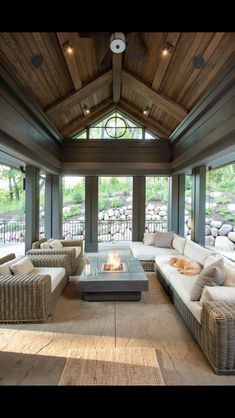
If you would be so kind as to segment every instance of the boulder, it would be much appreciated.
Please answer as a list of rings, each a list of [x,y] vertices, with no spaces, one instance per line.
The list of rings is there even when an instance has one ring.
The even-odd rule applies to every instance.
[[[103,212],[99,212],[98,215],[98,220],[100,221],[104,219],[104,213]]]
[[[228,204],[228,206],[227,206],[229,211],[231,212],[235,212],[235,204]]]
[[[211,229],[209,225],[205,225],[205,234],[206,236],[211,235]]]
[[[214,246],[215,240],[215,239],[212,235],[208,235],[206,236],[205,237],[205,246]]]
[[[219,227],[220,229],[222,225],[222,221],[217,221],[213,220],[210,224],[211,227],[214,227],[219,229]]]
[[[218,235],[218,229],[214,227],[211,227],[211,234],[213,237],[217,237]]]
[[[229,232],[228,235],[229,240],[233,241],[234,243],[235,241],[235,232],[233,231],[231,232]]]
[[[226,236],[231,230],[232,232],[233,226],[228,224],[224,224],[219,230],[218,233],[219,231],[219,235],[224,236]]]
[[[162,217],[165,217],[167,213],[165,210],[160,210],[158,214]]]
[[[109,208],[107,212],[109,217],[110,217],[114,216],[114,211],[111,207],[110,210]]]
[[[235,247],[235,245],[230,241],[228,237],[224,236],[219,236],[215,238],[215,248],[221,249],[225,251],[234,251]]]

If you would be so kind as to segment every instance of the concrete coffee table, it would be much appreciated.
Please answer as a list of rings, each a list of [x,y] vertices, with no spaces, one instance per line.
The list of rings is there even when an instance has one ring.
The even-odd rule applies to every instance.
[[[81,276],[72,276],[77,279],[78,288],[83,294],[83,299],[87,301],[139,301],[141,298],[141,291],[148,291],[148,279],[138,259],[134,258],[131,252],[127,250],[126,251],[117,249],[116,252],[121,254],[121,261],[124,267],[124,271],[120,272],[117,271],[113,272],[109,271],[105,273],[102,268],[107,259],[109,251],[103,252],[94,256],[89,257],[91,264],[91,275],[86,276],[84,267]]]

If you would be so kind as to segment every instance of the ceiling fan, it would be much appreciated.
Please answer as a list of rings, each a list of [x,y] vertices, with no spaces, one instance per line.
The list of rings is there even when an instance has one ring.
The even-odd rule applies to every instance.
[[[138,32],[84,32],[79,32],[79,36],[82,38],[105,39],[108,43],[107,50],[99,63],[102,67],[106,67],[110,65],[112,60],[112,53],[121,53],[126,52],[130,58],[137,62],[143,59],[146,53],[147,53],[147,49],[144,41],[142,33]],[[135,33],[136,35],[134,39]]]

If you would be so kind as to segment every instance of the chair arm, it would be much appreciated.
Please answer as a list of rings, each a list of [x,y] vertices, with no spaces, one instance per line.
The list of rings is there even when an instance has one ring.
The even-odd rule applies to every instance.
[[[235,371],[235,303],[231,302],[215,301],[207,301],[203,303],[202,316],[202,346],[209,360],[217,373],[230,373]]]
[[[0,265],[9,261],[14,260],[12,259],[16,258],[16,255],[13,253],[9,253],[11,254],[7,254],[7,255],[2,257],[1,259],[0,257]]]
[[[51,268],[56,267],[61,267],[65,268],[67,276],[68,274],[69,276],[69,258],[67,254],[65,255],[30,255],[28,256],[35,268],[36,267],[47,267]]]
[[[59,249],[39,249],[29,250],[27,253],[27,255],[49,255],[67,255],[69,258],[70,273],[72,273],[73,269],[76,264],[76,252],[74,248],[70,248],[68,247],[69,248]]]
[[[41,321],[46,320],[50,312],[51,300],[51,278],[49,275],[21,274],[15,275],[6,275],[1,277],[0,284],[0,322],[22,322]]]

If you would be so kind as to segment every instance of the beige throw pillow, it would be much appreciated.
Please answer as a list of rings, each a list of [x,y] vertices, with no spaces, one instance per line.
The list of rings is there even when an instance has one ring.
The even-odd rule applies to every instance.
[[[50,249],[50,246],[48,242],[45,242],[40,244],[40,249]]]
[[[24,257],[25,256],[22,255],[18,256],[12,260],[9,261],[5,263],[0,265],[0,276],[3,275],[12,275],[11,266],[20,260],[24,258]]]
[[[156,232],[155,239],[155,243],[153,244],[157,247],[167,248],[171,248],[171,244],[174,236],[174,232]]]
[[[50,247],[53,249],[62,249],[63,247],[63,246],[59,240],[54,240],[50,243]]]
[[[11,265],[11,270],[14,275],[17,274],[28,274],[34,271],[34,267],[31,261],[28,257],[24,257],[24,258],[18,261],[18,262]]]
[[[152,233],[146,232],[144,234],[144,238],[143,243],[148,246],[151,245],[155,245],[155,237],[156,233]]]
[[[225,279],[225,277],[224,264],[223,259],[220,259],[215,262],[202,270],[193,286],[190,298],[191,301],[199,301],[201,297],[203,290],[204,286],[218,286],[222,285]]]

